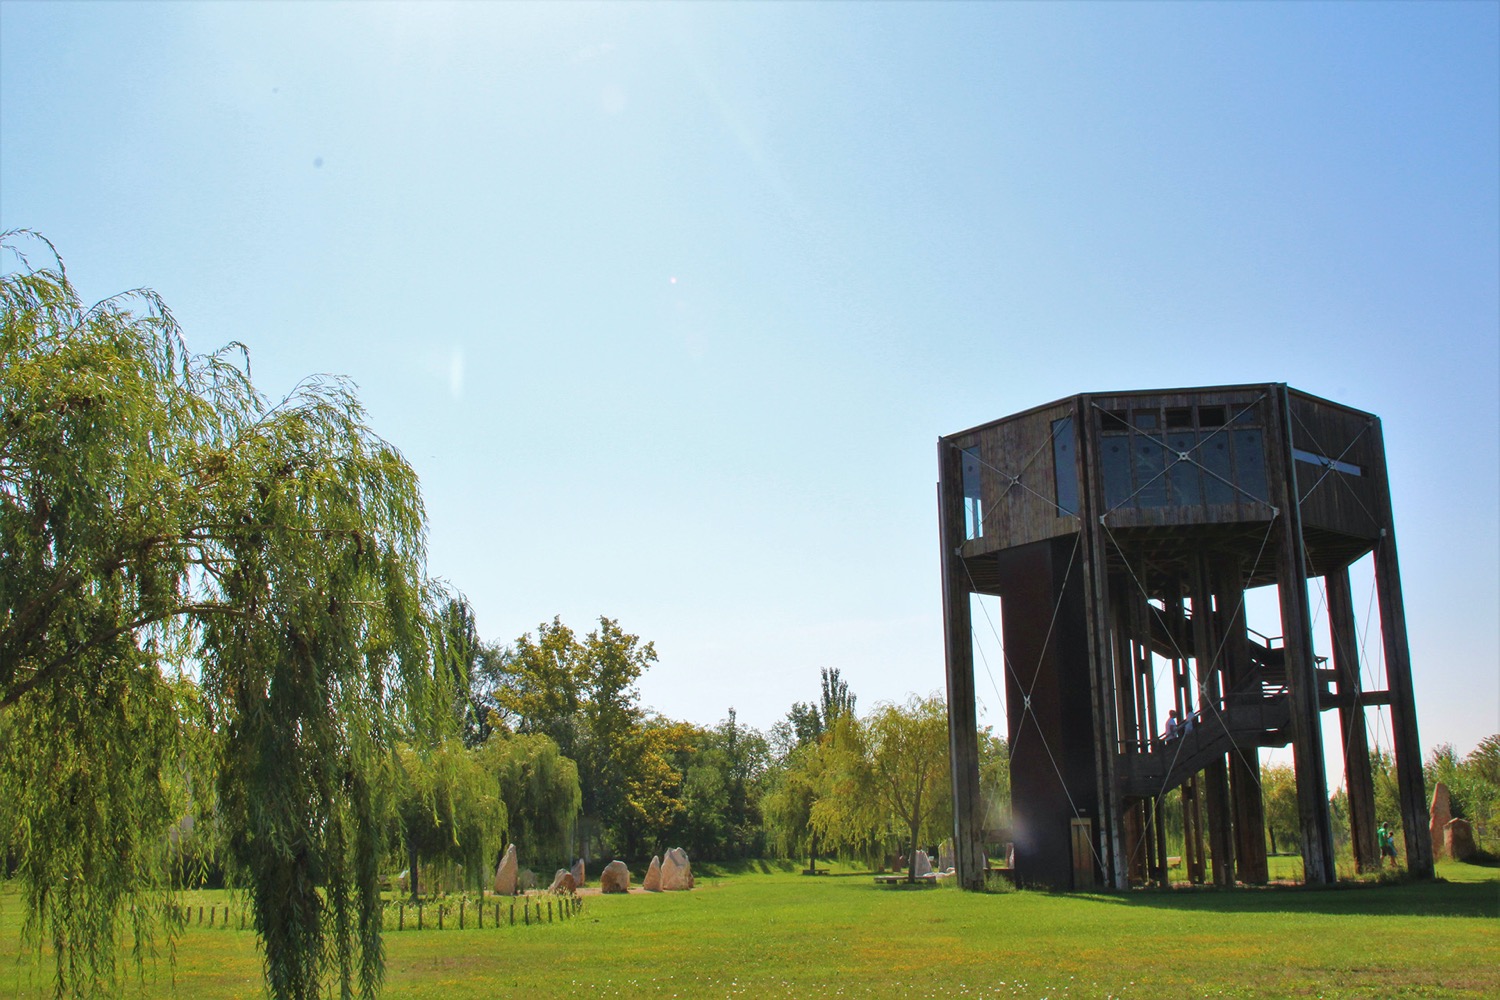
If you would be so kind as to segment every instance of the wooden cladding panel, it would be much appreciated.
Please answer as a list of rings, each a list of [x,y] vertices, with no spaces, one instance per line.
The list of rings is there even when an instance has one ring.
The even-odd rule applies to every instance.
[[[979,446],[983,515],[983,535],[965,542],[962,553],[968,558],[1077,532],[1078,518],[1061,514],[1057,508],[1052,422],[1073,415],[1074,407],[1070,400],[1032,410],[947,439],[960,449]]]
[[[1378,537],[1381,526],[1374,513],[1380,509],[1380,494],[1387,486],[1376,417],[1299,392],[1288,390],[1293,448],[1312,456],[1322,456],[1359,471],[1357,476],[1336,466],[1330,468],[1293,458],[1304,529],[1321,529],[1372,540]]]

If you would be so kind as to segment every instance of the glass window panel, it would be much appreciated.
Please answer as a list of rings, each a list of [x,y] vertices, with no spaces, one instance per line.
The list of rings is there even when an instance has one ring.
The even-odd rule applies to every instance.
[[[981,468],[977,446],[963,449],[962,476],[964,497],[965,539],[973,539],[983,536],[983,512],[982,503]]]
[[[1252,499],[1269,502],[1266,478],[1263,435],[1260,429],[1241,429],[1233,432],[1233,449],[1236,472],[1235,481],[1240,490],[1237,500],[1244,502]]]
[[[1128,425],[1126,420],[1125,411],[1116,410],[1102,412],[1101,417],[1101,428],[1104,433],[1116,433],[1128,431]]]
[[[1235,502],[1237,494],[1233,487],[1233,473],[1230,455],[1230,437],[1228,432],[1205,432],[1200,435],[1200,444],[1196,455],[1206,470],[1202,477],[1205,501],[1210,504],[1223,504]]]
[[[1122,436],[1106,437],[1101,446],[1103,475],[1106,507],[1110,510],[1118,508],[1131,497],[1132,487],[1129,438]]]
[[[1199,457],[1193,450],[1197,443],[1197,434],[1191,430],[1170,433],[1167,439],[1172,464],[1169,471],[1171,505],[1202,505],[1203,493],[1201,471],[1195,461]],[[1177,457],[1184,454],[1189,456],[1185,461]]]
[[[1170,408],[1165,411],[1165,424],[1168,429],[1179,429],[1193,427],[1193,410],[1189,408]]]
[[[1227,415],[1225,406],[1201,406],[1198,411],[1199,421],[1199,426],[1205,428],[1211,428],[1223,426],[1226,422]]]
[[[1133,424],[1138,428],[1145,430],[1156,429],[1159,425],[1159,413],[1155,410],[1137,410],[1132,413]]]
[[[1132,436],[1132,449],[1134,473],[1137,486],[1136,501],[1140,507],[1159,507],[1168,504],[1168,490],[1165,472],[1167,455],[1158,441],[1146,435],[1137,434]]]
[[[1052,422],[1056,500],[1059,515],[1072,515],[1078,510],[1078,483],[1072,417],[1066,417]]]

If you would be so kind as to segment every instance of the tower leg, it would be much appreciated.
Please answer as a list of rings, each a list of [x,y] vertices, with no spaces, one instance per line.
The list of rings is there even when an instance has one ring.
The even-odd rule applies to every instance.
[[[987,866],[980,828],[978,754],[970,606],[970,589],[959,548],[962,538],[961,453],[941,438],[938,445],[940,476],[938,489],[946,664],[947,696],[952,787],[954,860],[960,887],[970,890],[983,890]]]
[[[1339,698],[1340,728],[1343,738],[1344,767],[1349,807],[1352,846],[1357,870],[1363,872],[1379,870],[1380,858],[1376,835],[1374,792],[1364,711],[1358,700],[1361,692],[1355,618],[1348,569],[1346,567],[1325,577],[1330,625],[1333,641],[1333,657]]]

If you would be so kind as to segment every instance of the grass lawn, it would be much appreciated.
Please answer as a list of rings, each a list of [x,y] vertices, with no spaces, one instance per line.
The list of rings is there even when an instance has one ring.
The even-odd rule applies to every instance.
[[[802,877],[789,862],[700,879],[694,893],[589,897],[578,919],[530,927],[474,928],[431,930],[387,934],[387,997],[445,998],[573,995],[679,997],[843,996],[976,997],[1494,997],[1500,994],[1500,869],[1443,863],[1436,883],[1305,889],[1140,891],[1122,895],[966,894],[951,888],[919,889],[876,887],[868,873],[840,870],[821,878]],[[180,940],[175,972],[160,964],[129,995],[173,996],[198,998],[261,997],[260,965],[253,933],[192,925]],[[0,893],[0,998],[46,995],[29,955],[17,955],[20,902],[13,886]],[[192,894],[191,905],[224,905],[227,893]]]

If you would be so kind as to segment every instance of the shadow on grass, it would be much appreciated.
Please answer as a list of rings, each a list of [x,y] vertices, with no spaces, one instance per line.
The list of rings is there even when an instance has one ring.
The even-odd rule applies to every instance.
[[[1470,917],[1500,919],[1500,885],[1492,881],[1460,883],[1435,880],[1394,884],[1367,884],[1345,883],[1330,887],[1275,886],[1260,888],[1217,889],[1209,887],[1134,890],[1118,895],[1093,895],[1077,897],[1107,905],[1224,913],[1291,912],[1336,915]]]

